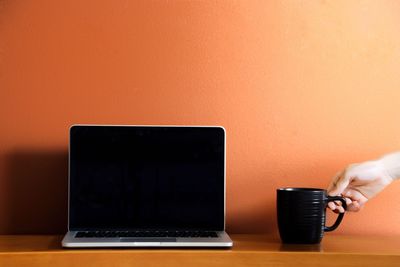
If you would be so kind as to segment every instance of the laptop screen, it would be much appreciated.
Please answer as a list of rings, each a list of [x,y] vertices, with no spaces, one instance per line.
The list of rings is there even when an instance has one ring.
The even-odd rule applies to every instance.
[[[224,230],[225,170],[225,133],[222,127],[177,127],[155,126],[103,126],[77,125],[70,128],[69,201],[69,230],[101,230],[108,229],[135,230],[151,229],[172,230]]]

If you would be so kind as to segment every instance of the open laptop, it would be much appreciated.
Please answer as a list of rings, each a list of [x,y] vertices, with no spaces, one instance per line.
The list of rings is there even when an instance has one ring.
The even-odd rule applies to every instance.
[[[223,127],[209,126],[127,126],[105,125],[75,125],[70,128],[69,159],[69,203],[68,232],[62,241],[63,247],[232,247],[232,241],[225,231],[225,131]]]

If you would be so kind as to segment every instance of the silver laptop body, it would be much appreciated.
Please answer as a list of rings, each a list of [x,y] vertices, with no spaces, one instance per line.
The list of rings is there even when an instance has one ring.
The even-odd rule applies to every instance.
[[[62,246],[68,248],[97,247],[230,247],[234,244],[225,231],[226,159],[226,151],[225,128],[218,126],[144,126],[122,125],[73,125],[70,129],[69,156],[69,186],[68,231],[62,241]]]

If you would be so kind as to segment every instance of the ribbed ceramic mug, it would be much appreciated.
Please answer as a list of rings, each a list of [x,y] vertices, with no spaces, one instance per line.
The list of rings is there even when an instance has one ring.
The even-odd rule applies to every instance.
[[[320,243],[325,232],[332,231],[336,229],[343,219],[344,213],[340,213],[332,226],[325,226],[326,216],[326,209],[328,202],[335,201],[341,201],[345,210],[347,208],[345,199],[336,195],[335,197],[328,196],[326,190],[314,188],[281,188],[277,190],[277,210],[278,224],[280,236],[283,243],[312,244]]]

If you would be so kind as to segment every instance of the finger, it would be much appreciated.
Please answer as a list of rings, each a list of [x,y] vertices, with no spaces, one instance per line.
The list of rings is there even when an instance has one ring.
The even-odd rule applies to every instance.
[[[337,206],[331,202],[330,203],[329,201],[328,206],[334,213],[340,213],[344,211],[343,207],[341,207]],[[342,211],[340,210],[343,209]]]
[[[360,204],[356,201],[353,201],[349,206],[348,204],[347,211],[358,212],[361,208]]]
[[[328,205],[328,206],[333,212],[337,214],[340,213],[339,207],[334,204],[333,202],[329,202]]]
[[[342,202],[337,200],[338,201],[334,201],[337,206],[342,206]]]
[[[358,204],[362,206],[363,205],[368,201],[368,198],[363,195],[362,193],[355,189],[349,188],[351,189],[347,189],[343,192],[343,196],[346,198],[352,199],[350,200],[353,202],[358,202]]]
[[[337,172],[331,180],[331,181],[327,189],[327,191],[328,193],[333,190],[336,186],[337,181],[340,177],[343,174],[344,170],[340,170],[342,171]]]
[[[345,173],[339,177],[334,183],[334,185],[333,189],[329,192],[328,193],[329,195],[334,196],[342,194],[343,192],[349,184],[350,182],[350,176]]]
[[[344,207],[340,206],[336,209],[340,212],[338,213],[344,213],[345,211]]]
[[[339,209],[335,209],[333,212],[336,214],[339,214],[340,213]]]
[[[336,205],[332,202],[328,202],[328,207],[333,211],[337,210],[336,209]]]
[[[347,211],[351,211],[356,212],[360,211],[361,209],[368,200],[363,194],[356,190],[351,188],[349,189],[348,189],[343,192],[343,196],[345,197],[346,201],[346,203],[348,203]],[[350,204],[348,200],[352,201],[351,202]]]

